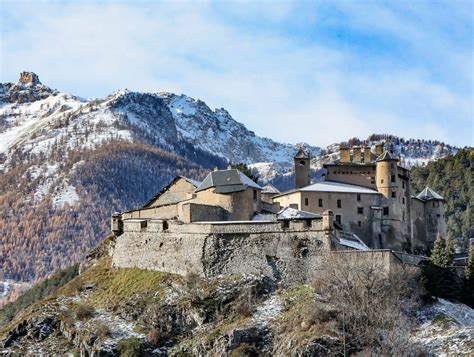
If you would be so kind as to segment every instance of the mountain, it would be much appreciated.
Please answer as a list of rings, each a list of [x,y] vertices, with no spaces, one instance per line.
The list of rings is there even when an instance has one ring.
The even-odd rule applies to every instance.
[[[270,180],[282,189],[291,187],[293,156],[299,146],[303,146],[313,157],[312,165],[315,179],[319,178],[321,163],[337,158],[338,143],[324,149],[306,144],[295,145],[279,143],[267,138],[260,137],[232,118],[225,109],[210,109],[203,101],[170,93],[140,93],[123,90],[117,91],[102,99],[85,99],[50,88],[42,84],[38,76],[31,72],[21,72],[18,83],[0,83],[0,230],[1,234],[0,265],[5,278],[17,281],[36,281],[77,261],[109,231],[109,216],[114,211],[121,211],[142,205],[178,173],[200,180],[210,168],[226,166],[230,163],[246,163],[265,181]],[[370,144],[385,140],[401,151],[402,156],[414,163],[436,159],[458,150],[442,143],[417,140],[406,141],[392,136],[369,137]]]

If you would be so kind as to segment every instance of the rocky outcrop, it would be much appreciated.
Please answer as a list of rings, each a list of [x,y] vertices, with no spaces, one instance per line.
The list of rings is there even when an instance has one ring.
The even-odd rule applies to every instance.
[[[32,72],[27,72],[25,71],[20,73],[19,79],[17,83],[6,83],[0,84],[0,103],[18,103],[18,104],[34,102],[40,100],[45,99],[52,95],[55,95],[59,92],[43,85],[39,79],[38,75]]]

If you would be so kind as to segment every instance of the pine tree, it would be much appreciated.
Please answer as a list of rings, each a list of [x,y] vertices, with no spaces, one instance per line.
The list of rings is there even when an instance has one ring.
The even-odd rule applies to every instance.
[[[468,260],[467,264],[465,268],[465,276],[466,280],[470,280],[474,281],[474,247],[470,247],[469,252]]]
[[[448,258],[446,252],[446,241],[442,238],[440,234],[438,234],[436,239],[434,243],[434,247],[430,258],[432,264],[439,267],[444,267],[448,266],[447,264]]]

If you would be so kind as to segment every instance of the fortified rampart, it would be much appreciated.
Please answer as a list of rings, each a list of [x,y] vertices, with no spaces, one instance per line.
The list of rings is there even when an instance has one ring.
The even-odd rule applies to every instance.
[[[117,239],[113,254],[112,263],[114,267],[150,269],[185,275],[191,273],[204,277],[212,277],[220,275],[245,274],[262,274],[284,284],[295,282],[306,282],[310,280],[322,262],[322,255],[330,250],[330,230],[323,228],[323,219],[294,221],[232,222],[207,222],[183,224],[177,221],[129,219],[123,221],[123,233]]]

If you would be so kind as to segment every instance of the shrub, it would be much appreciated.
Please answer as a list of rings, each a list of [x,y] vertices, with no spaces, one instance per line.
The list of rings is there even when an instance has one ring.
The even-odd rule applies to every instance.
[[[250,317],[252,314],[252,310],[251,305],[245,302],[239,302],[235,307],[235,311],[237,315],[244,317]]]
[[[103,339],[110,335],[110,330],[107,324],[101,321],[100,321],[95,324],[95,331],[99,339]]]
[[[138,357],[143,355],[144,346],[143,345],[143,341],[136,337],[129,337],[129,338],[121,340],[117,343],[116,348],[120,355],[120,356],[125,357]]]
[[[159,344],[161,337],[161,335],[158,329],[154,328],[153,328],[148,332],[148,336],[147,336],[149,343],[155,346]]]
[[[75,309],[75,314],[77,319],[81,320],[91,318],[95,313],[95,309],[92,305],[84,304],[79,304]]]

